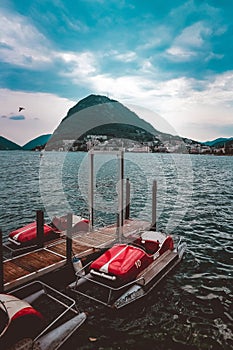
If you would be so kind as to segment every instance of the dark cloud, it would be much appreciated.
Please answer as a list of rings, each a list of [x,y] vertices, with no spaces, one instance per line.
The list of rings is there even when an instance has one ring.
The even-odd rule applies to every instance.
[[[9,119],[14,120],[25,120],[25,116],[21,115],[12,115],[14,116],[10,116]]]
[[[6,115],[2,115],[1,118],[7,118],[7,116]]]

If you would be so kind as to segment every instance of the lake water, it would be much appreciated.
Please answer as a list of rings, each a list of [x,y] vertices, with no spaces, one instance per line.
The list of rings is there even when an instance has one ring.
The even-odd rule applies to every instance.
[[[162,350],[227,349],[233,348],[232,278],[233,226],[233,157],[198,156],[161,154],[139,154],[125,153],[125,177],[129,177],[131,184],[131,217],[151,221],[151,191],[153,179],[157,179],[158,189],[158,228],[182,237],[187,243],[187,251],[181,264],[155,289],[143,299],[118,312],[106,310],[105,308],[88,305],[89,316],[87,321],[63,349],[139,349],[146,348]],[[88,182],[88,158],[86,153],[47,152],[41,159],[38,152],[0,151],[1,166],[0,181],[1,196],[0,207],[0,223],[6,240],[8,232],[35,219],[36,210],[44,208],[46,220],[50,220],[55,215],[61,215],[71,212],[88,216],[87,196]],[[97,155],[95,159],[96,178],[95,189],[95,225],[99,226],[115,222],[116,218],[117,199],[118,163],[114,157]]]

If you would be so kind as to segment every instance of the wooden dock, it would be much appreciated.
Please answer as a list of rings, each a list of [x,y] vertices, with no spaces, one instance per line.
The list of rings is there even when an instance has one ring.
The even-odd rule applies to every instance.
[[[54,243],[50,243],[46,247],[3,261],[4,291],[8,291],[13,288],[20,286],[30,281],[38,279],[40,277],[44,276],[50,272],[58,270],[67,263],[66,240],[64,239],[60,239]],[[89,232],[75,234],[72,238],[72,254],[81,258],[87,257],[102,248],[110,246],[117,240],[118,236],[116,225],[112,225]],[[124,221],[123,230],[123,236],[127,237],[132,236],[137,236],[140,230],[144,230],[150,226],[148,222],[132,219],[128,219]]]

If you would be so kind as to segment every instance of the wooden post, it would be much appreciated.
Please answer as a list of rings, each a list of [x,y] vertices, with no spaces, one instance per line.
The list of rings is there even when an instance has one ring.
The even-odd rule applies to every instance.
[[[121,243],[122,241],[122,235],[120,231],[120,216],[118,212],[117,214],[117,223],[116,230],[116,234],[118,241],[118,243]]]
[[[123,234],[123,230],[124,218],[123,214],[124,210],[124,195],[123,197],[124,191],[123,185],[124,173],[124,154],[123,150],[121,150],[119,156],[119,182],[118,201],[118,205],[119,223],[119,237]],[[121,242],[121,239],[120,240]]]
[[[72,213],[68,213],[67,216],[67,225],[66,242],[66,254],[67,264],[71,263],[72,261]]]
[[[156,231],[157,227],[157,196],[157,181],[154,180],[153,182],[152,195],[152,221],[151,230],[152,230]]]
[[[0,227],[0,293],[4,293],[4,277],[3,260],[3,241],[2,230]]]
[[[93,230],[94,222],[94,155],[91,151],[89,154],[90,159],[89,162],[89,170],[90,168],[89,175],[89,230],[91,231]]]
[[[130,185],[129,178],[127,178],[126,181],[126,202],[125,217],[126,220],[129,219],[130,213]]]
[[[44,212],[41,210],[37,210],[36,214],[37,232],[37,242],[38,248],[43,248],[44,244]]]
[[[120,175],[121,187],[121,221],[120,223],[122,228],[124,224],[124,214],[123,216],[124,212],[124,186],[123,188],[124,182],[124,153],[122,149],[121,152],[121,163],[120,167],[121,171]]]

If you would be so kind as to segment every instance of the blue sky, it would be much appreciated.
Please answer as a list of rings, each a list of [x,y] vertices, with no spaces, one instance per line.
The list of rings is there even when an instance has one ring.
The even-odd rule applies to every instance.
[[[155,120],[157,114],[179,135],[202,141],[216,138],[233,136],[233,0],[227,0],[106,0],[1,0],[0,7],[0,134],[20,144],[24,144],[31,139],[45,133],[52,133],[70,107],[91,93],[106,95],[135,110],[139,115],[158,127]],[[24,106],[25,110],[18,112],[18,106]]]

